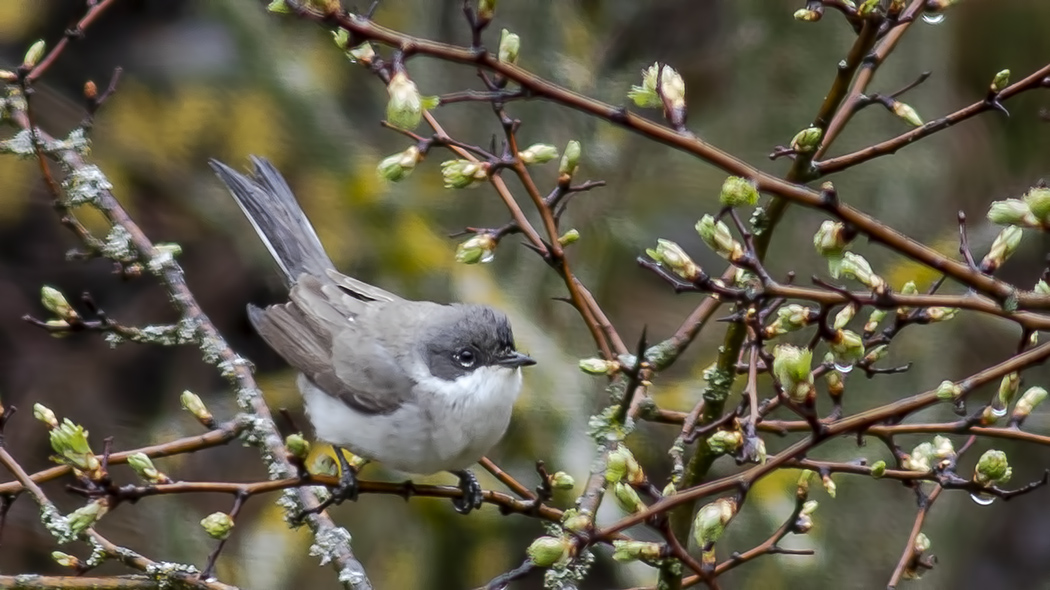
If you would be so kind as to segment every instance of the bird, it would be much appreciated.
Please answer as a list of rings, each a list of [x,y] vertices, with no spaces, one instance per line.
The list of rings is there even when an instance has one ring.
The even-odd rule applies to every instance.
[[[427,475],[446,471],[458,476],[462,495],[452,500],[456,512],[466,514],[482,505],[482,490],[470,468],[502,438],[510,422],[512,408],[522,388],[522,368],[536,362],[516,349],[510,322],[504,313],[486,305],[409,300],[337,271],[285,179],[267,159],[251,155],[252,171],[245,175],[214,159],[208,162],[243,211],[278,266],[288,290],[288,301],[263,308],[248,303],[249,322],[265,342],[298,372],[296,384],[303,397],[306,414],[318,438],[333,445],[343,474],[333,496],[334,500],[357,499],[357,478],[343,451],[409,474]]]

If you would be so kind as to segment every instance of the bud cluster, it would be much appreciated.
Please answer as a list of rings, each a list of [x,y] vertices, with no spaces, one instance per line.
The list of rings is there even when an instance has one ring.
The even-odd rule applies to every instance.
[[[667,104],[672,111],[684,111],[686,105],[684,80],[678,72],[669,66],[657,62],[643,71],[643,80],[641,86],[634,85],[627,95],[637,106],[644,108],[663,108]]]
[[[990,221],[997,224],[1042,229],[1050,228],[1050,188],[1043,186],[1037,186],[1030,189],[1019,199],[1008,199],[993,202],[990,207],[987,216]]]
[[[781,386],[788,398],[797,403],[812,401],[816,393],[812,371],[812,350],[791,345],[779,345],[774,348],[773,374]]]

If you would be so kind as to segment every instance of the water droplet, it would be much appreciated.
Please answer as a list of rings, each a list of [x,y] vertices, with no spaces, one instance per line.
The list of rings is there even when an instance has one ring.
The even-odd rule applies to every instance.
[[[945,17],[943,13],[922,13],[922,20],[926,23],[932,25],[940,24],[944,21]]]
[[[995,497],[991,495],[978,492],[970,494],[971,499],[977,504],[983,506],[987,506],[993,503],[995,499]]]
[[[1004,417],[1007,413],[1007,407],[997,407],[997,404],[993,404],[991,408],[991,413],[994,417],[999,418]]]
[[[494,260],[494,251],[487,251],[482,257],[479,262],[482,263],[488,263]]]
[[[841,364],[835,361],[834,368],[838,371],[844,374],[850,373],[853,369],[855,365],[849,364]]]

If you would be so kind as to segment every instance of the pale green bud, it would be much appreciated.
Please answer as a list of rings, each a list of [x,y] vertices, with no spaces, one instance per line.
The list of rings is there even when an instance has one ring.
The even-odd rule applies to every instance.
[[[644,108],[663,108],[665,98],[672,109],[680,109],[685,107],[685,84],[681,76],[672,68],[666,65],[662,66],[658,62],[643,71],[643,81],[641,86],[633,86],[627,97],[638,106]],[[663,98],[657,92],[657,75],[660,75],[660,88]]]
[[[564,234],[558,238],[558,241],[562,246],[566,246],[570,244],[574,243],[579,240],[580,234],[578,230],[574,229],[570,229]]]
[[[812,350],[789,345],[778,345],[774,349],[773,373],[788,397],[797,403],[801,403],[814,393],[814,380],[811,369],[812,365]]]
[[[882,0],[865,0],[858,9],[858,14],[863,18],[867,18],[876,14]]]
[[[924,124],[922,120],[918,115],[914,108],[907,104],[899,101],[892,101],[891,109],[894,114],[908,123],[916,127],[920,127]]]
[[[234,521],[228,514],[221,512],[214,512],[200,521],[200,524],[207,534],[213,538],[220,540],[227,538],[234,527]]]
[[[167,476],[155,468],[150,458],[142,452],[133,454],[128,457],[128,464],[142,479],[151,484],[165,483],[170,481]]]
[[[839,364],[848,366],[852,365],[863,358],[865,354],[863,339],[859,334],[849,330],[837,330],[835,339],[829,342],[829,348],[834,355],[836,360]]]
[[[796,534],[806,534],[812,529],[813,523],[812,516],[820,504],[814,500],[809,500],[804,503],[794,524],[793,531]]]
[[[830,497],[834,499],[836,497],[837,489],[836,485],[829,474],[824,474],[826,475],[822,475],[822,483],[824,488],[826,492]]]
[[[53,551],[51,554],[52,559],[59,565],[70,568],[79,568],[82,564],[80,560],[74,556],[65,553],[60,551]]]
[[[647,542],[628,540],[613,540],[614,552],[612,556],[614,560],[621,562],[631,562],[640,560],[647,561],[654,561],[659,560],[662,556],[662,545],[654,542]]]
[[[73,423],[67,418],[57,427],[52,429],[49,434],[51,446],[58,456],[66,463],[88,474],[93,478],[101,475],[99,470],[101,466],[91,449],[88,442],[88,432],[81,426]]]
[[[530,146],[523,151],[519,152],[518,155],[522,162],[528,165],[535,164],[542,164],[550,161],[558,157],[557,149],[554,145],[538,143]]]
[[[456,261],[461,263],[468,264],[486,263],[491,262],[494,258],[494,252],[497,245],[497,240],[491,234],[482,232],[475,235],[458,245],[455,257]]]
[[[559,471],[550,476],[550,484],[553,489],[560,490],[572,490],[575,486],[575,481],[573,477],[564,471]]]
[[[1028,389],[1021,397],[1018,401],[1011,416],[1011,423],[1019,424],[1025,420],[1037,406],[1045,400],[1048,394],[1047,390],[1041,387],[1035,386]]]
[[[880,478],[884,476],[887,468],[886,461],[880,460],[872,464],[870,473],[873,478]]]
[[[450,160],[442,163],[441,167],[445,188],[458,189],[473,187],[485,181],[488,177],[489,164],[482,162],[475,162],[467,160]]]
[[[608,467],[606,473],[606,480],[611,483],[623,480],[633,484],[641,484],[644,480],[644,474],[639,464],[629,449],[621,443],[608,455]]]
[[[931,542],[928,537],[928,536],[920,532],[916,537],[914,543],[914,548],[917,553],[923,553],[929,550],[931,546]]]
[[[867,351],[863,359],[864,365],[870,366],[882,359],[888,351],[888,345],[879,345]]]
[[[46,42],[41,39],[33,43],[27,51],[23,60],[23,67],[27,69],[31,69],[36,66],[40,59],[43,57],[46,50]]]
[[[1034,293],[1045,296],[1050,295],[1050,285],[1043,279],[1039,280],[1034,289]]]
[[[389,98],[387,106],[387,120],[393,125],[406,129],[415,129],[419,124],[422,118],[422,97],[416,85],[402,70],[393,75],[387,87]]]
[[[681,277],[689,281],[694,281],[701,277],[702,273],[701,269],[678,244],[670,240],[658,239],[657,249],[647,249],[646,252],[649,257]]]
[[[588,513],[578,513],[570,516],[564,520],[562,525],[565,530],[578,533],[582,533],[588,531],[593,525],[593,519]]]
[[[794,12],[793,16],[795,20],[806,22],[812,22],[819,21],[822,15],[820,12],[806,9],[799,9]]]
[[[1018,372],[1014,372],[1005,376],[1001,381],[998,390],[998,398],[999,402],[1004,409],[1011,403],[1018,393],[1020,384],[1020,376]]]
[[[844,380],[841,372],[833,369],[825,372],[825,382],[829,396],[834,400],[840,400],[844,392]],[[834,355],[829,352],[825,357],[825,362],[834,363]]]
[[[995,74],[990,86],[990,90],[995,93],[999,93],[1009,85],[1011,73],[1009,69],[1004,69]]]
[[[1033,214],[1040,222],[1045,223],[1050,220],[1050,188],[1042,187],[1033,187],[1024,195],[1023,200]]]
[[[498,58],[502,63],[515,64],[518,59],[520,48],[520,39],[519,35],[512,33],[506,29],[502,29],[498,53]]]
[[[606,360],[598,358],[581,359],[578,364],[579,368],[584,372],[593,375],[608,375],[617,372],[620,368],[620,362],[613,360]]]
[[[853,303],[845,307],[839,312],[836,315],[833,322],[833,329],[838,330],[844,328],[853,318],[858,308]]]
[[[16,73],[9,70],[0,70],[0,81],[8,83],[13,83],[18,81],[18,76]]]
[[[1001,225],[1009,225],[1038,226],[1039,220],[1026,202],[1019,199],[1007,199],[1000,201],[996,201],[991,204],[987,217],[991,222]]]
[[[727,225],[722,222],[716,222],[713,216],[706,215],[696,224],[696,230],[704,242],[716,253],[727,260],[734,261],[743,256],[743,247],[732,236]]]
[[[811,480],[816,474],[813,470],[803,469],[800,473],[797,483],[796,495],[800,498],[804,498],[808,496]]]
[[[706,505],[699,510],[694,522],[694,538],[698,546],[705,549],[718,540],[724,532],[727,525],[735,514],[737,506],[735,500],[728,498],[721,498]]]
[[[489,22],[493,17],[497,2],[496,0],[479,0],[477,12],[478,18],[483,22]]]
[[[350,60],[355,63],[359,62],[365,64],[370,64],[375,56],[375,50],[370,42],[365,42],[354,48],[349,50],[347,54]]]
[[[566,175],[570,177],[576,173],[578,167],[578,163],[581,156],[582,151],[580,142],[576,140],[570,140],[567,144],[560,163],[559,170],[559,175]]]
[[[747,206],[753,206],[757,204],[759,197],[759,193],[754,182],[744,178],[735,176],[730,176],[723,183],[720,194],[720,201],[723,205],[732,207]]]
[[[840,268],[840,271],[844,276],[855,280],[875,291],[879,291],[885,288],[885,281],[879,276],[875,274],[867,260],[862,256],[852,252],[844,252]]]
[[[872,333],[877,330],[879,323],[884,320],[888,312],[882,309],[874,309],[872,312],[864,326],[864,333]]]
[[[387,157],[382,160],[377,167],[377,173],[379,177],[392,182],[397,182],[407,178],[422,159],[422,154],[417,146],[411,146],[405,150]]]
[[[939,307],[933,307],[926,310],[926,314],[931,323],[943,322],[952,319],[958,314],[959,310],[958,308]]]
[[[57,428],[59,424],[55,415],[54,412],[45,406],[39,403],[35,403],[33,407],[33,414],[35,418],[44,423],[51,429]]]
[[[809,153],[814,151],[819,147],[824,131],[817,127],[809,127],[798,132],[793,138],[791,142],[791,149],[798,153]]]
[[[56,289],[45,285],[41,290],[41,301],[44,307],[60,318],[67,320],[75,319],[79,316],[76,311],[71,307],[62,293]]]
[[[664,66],[661,76],[661,83],[660,90],[664,98],[670,105],[672,109],[684,109],[686,105],[685,96],[685,85],[684,80],[678,72],[669,66]]]
[[[291,455],[300,461],[304,461],[309,456],[311,445],[301,433],[293,433],[286,437],[284,442],[286,447]]]
[[[332,32],[334,43],[341,50],[347,50],[349,43],[349,32],[345,29],[339,28]]]
[[[910,454],[905,455],[901,465],[907,470],[925,473],[932,471],[931,460],[934,456],[935,452],[933,445],[929,442],[924,442],[916,446]]]
[[[331,456],[326,454],[321,454],[316,457],[310,468],[310,473],[314,475],[335,476],[339,476],[339,469],[335,459]]]
[[[918,294],[918,289],[914,281],[907,281],[903,286],[901,290],[901,294],[906,295],[914,295]]]
[[[77,536],[95,524],[109,509],[108,500],[105,498],[100,498],[76,510],[67,516],[67,522],[72,533]]]
[[[796,331],[808,325],[816,312],[809,308],[798,304],[791,304],[780,307],[777,311],[777,319],[769,326],[765,330],[765,337],[770,338]]]
[[[987,487],[988,486],[1002,484],[1008,482],[1012,475],[1012,468],[1009,466],[1006,454],[998,450],[988,450],[980,458],[975,468],[974,476],[973,480],[980,485]]]
[[[941,382],[936,391],[937,398],[943,400],[953,400],[957,397],[962,394],[963,390],[962,387],[949,380],[945,380]]]
[[[843,223],[826,220],[822,224],[814,236],[814,245],[817,253],[829,260],[829,274],[834,278],[838,278],[845,250],[849,243],[845,235],[845,227]]]
[[[1015,226],[1008,226],[1001,231],[994,240],[989,252],[982,261],[981,265],[983,270],[991,272],[997,269],[1016,251],[1020,244],[1023,236],[1023,231],[1021,227]]]
[[[209,427],[214,423],[214,419],[212,415],[205,406],[200,397],[187,390],[180,395],[180,400],[182,407],[188,411],[198,419],[202,424]]]
[[[274,13],[281,14],[286,14],[291,12],[290,7],[286,4],[285,0],[272,0],[267,7],[267,11]]]
[[[933,444],[934,449],[932,457],[938,460],[942,461],[953,458],[956,453],[954,446],[951,440],[944,436],[939,435],[934,437]]]
[[[744,440],[742,432],[738,431],[719,430],[711,435],[707,440],[707,444],[710,450],[716,455],[723,455],[733,453],[740,449],[743,445]]]
[[[527,549],[527,554],[532,563],[540,567],[549,567],[568,558],[570,545],[568,539],[561,537],[543,536],[536,539]]]

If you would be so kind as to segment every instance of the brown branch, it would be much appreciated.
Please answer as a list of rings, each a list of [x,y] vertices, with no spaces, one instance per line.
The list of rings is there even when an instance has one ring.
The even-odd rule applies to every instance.
[[[13,575],[0,575],[0,589],[35,590],[161,590],[170,586],[171,582],[141,575],[100,577],[78,576]]]
[[[105,10],[115,4],[115,0],[103,0],[89,4],[88,11],[71,29],[67,30],[64,36],[42,60],[34,66],[30,72],[24,78],[26,82],[31,83],[39,78],[44,74],[63,52],[71,40],[79,39],[85,30],[99,18]]]

